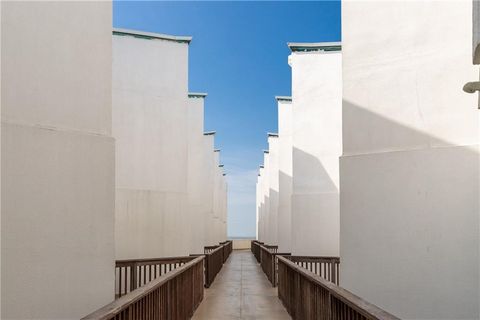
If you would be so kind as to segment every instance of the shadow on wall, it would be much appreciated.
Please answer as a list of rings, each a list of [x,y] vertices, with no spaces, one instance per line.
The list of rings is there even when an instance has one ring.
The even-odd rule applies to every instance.
[[[328,164],[330,171],[337,170],[337,176],[338,174],[338,156],[333,156],[325,157],[323,165],[316,156],[294,147],[293,150],[293,161],[298,163],[297,165],[293,165],[293,176],[296,178],[289,177],[292,181],[292,188],[293,193],[335,193],[339,191],[337,185],[334,181],[335,177],[331,177],[326,168]]]
[[[459,146],[377,115],[345,100],[343,104],[344,128],[344,144],[347,151],[364,154],[342,156],[340,162],[341,249],[341,285],[367,300],[403,318],[428,319],[469,319],[478,318],[479,285],[479,155],[477,146]],[[347,127],[349,123],[357,123],[358,131]],[[359,144],[368,147],[364,149],[354,147]],[[366,153],[369,149],[375,151]]]
[[[279,252],[291,252],[291,202],[292,180],[292,176],[280,170],[279,173],[279,194],[278,217],[278,248]],[[283,194],[287,194],[284,197]]]

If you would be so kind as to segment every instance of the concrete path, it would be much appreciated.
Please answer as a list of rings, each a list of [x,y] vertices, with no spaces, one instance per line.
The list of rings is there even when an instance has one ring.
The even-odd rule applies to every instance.
[[[247,251],[233,251],[231,255],[220,271],[211,287],[205,291],[204,299],[195,313],[192,320],[218,320],[241,319],[263,319],[276,320],[291,319],[277,296],[277,289],[272,287],[251,252]]]

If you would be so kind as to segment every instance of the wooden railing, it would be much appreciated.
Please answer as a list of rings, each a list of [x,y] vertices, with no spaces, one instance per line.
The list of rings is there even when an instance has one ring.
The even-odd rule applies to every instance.
[[[374,305],[369,303],[348,291],[296,264],[283,256],[278,256],[278,295],[293,320],[314,319],[337,320],[398,320],[398,318],[381,309]]]
[[[146,284],[160,276],[177,268],[194,259],[194,257],[172,257],[168,258],[139,259],[119,260],[116,261],[115,270],[115,296],[118,298]]]
[[[226,261],[232,252],[233,250],[233,242],[231,241],[226,241],[224,242],[220,242],[220,246],[221,244],[223,246],[224,254],[223,252],[224,258],[224,262],[226,262]]]
[[[251,243],[251,250],[257,261],[259,263],[261,262],[260,251],[260,245],[261,245],[265,244],[262,242],[256,241],[258,240],[253,240]]]
[[[339,271],[340,257],[329,257],[307,256],[286,256],[287,259],[304,268],[328,281],[330,281],[338,285],[339,285]]]
[[[217,246],[209,246],[205,247],[205,287],[208,289],[213,282],[216,276],[221,269],[224,263],[228,258],[232,250],[233,246],[231,241],[226,241]]]
[[[204,256],[199,256],[172,271],[160,276],[141,287],[134,290],[98,310],[83,318],[83,320],[108,320],[112,319],[119,320],[130,319],[164,319],[179,320],[190,319],[203,298]]]
[[[204,249],[204,253],[207,254],[211,252],[220,247],[219,245],[216,245],[212,246],[205,246]]]
[[[272,286],[275,286],[276,282],[274,253],[278,250],[278,246],[277,246],[260,245],[260,261],[261,267],[268,279],[272,284]]]

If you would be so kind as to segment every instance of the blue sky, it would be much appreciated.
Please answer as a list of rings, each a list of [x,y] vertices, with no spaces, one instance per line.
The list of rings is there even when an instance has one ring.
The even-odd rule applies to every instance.
[[[208,92],[205,108],[205,131],[216,130],[216,147],[221,149],[221,161],[225,166],[229,190],[228,235],[232,237],[249,237],[255,235],[255,185],[259,166],[263,161],[263,149],[267,148],[266,138],[267,132],[277,132],[277,108],[274,95],[291,95],[291,71],[287,61],[289,52],[286,42],[316,42],[339,41],[341,36],[341,19],[340,1],[305,2],[134,2],[114,2],[113,19],[114,27],[125,28],[176,35],[194,36],[189,49],[189,92]]]

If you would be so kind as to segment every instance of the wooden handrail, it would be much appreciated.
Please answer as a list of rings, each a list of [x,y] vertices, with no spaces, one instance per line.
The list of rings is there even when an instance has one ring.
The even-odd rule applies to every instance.
[[[317,275],[328,281],[330,281],[338,285],[340,280],[339,269],[340,259],[339,257],[319,256],[288,256],[287,259]]]
[[[398,320],[400,319],[329,281],[326,280],[282,256],[278,256],[278,294],[280,299],[293,319],[309,319],[313,317],[325,319],[338,319],[351,320],[355,319],[378,320]],[[305,303],[305,301],[311,301],[311,303]],[[301,302],[299,297],[303,297]]]
[[[115,297],[120,297],[140,287],[162,275],[171,271],[194,259],[193,257],[167,257],[163,258],[153,258],[133,259],[117,260],[115,267]]]
[[[205,287],[208,289],[213,282],[216,276],[220,271],[224,263],[228,258],[231,252],[232,245],[232,241],[226,241],[217,246],[209,246],[205,247]]]
[[[156,319],[187,319],[191,317],[203,298],[203,268],[204,256],[199,256],[174,270],[155,279],[143,286],[131,292],[86,316],[81,320],[89,320],[132,319],[134,314],[137,319],[145,319],[151,315]]]

